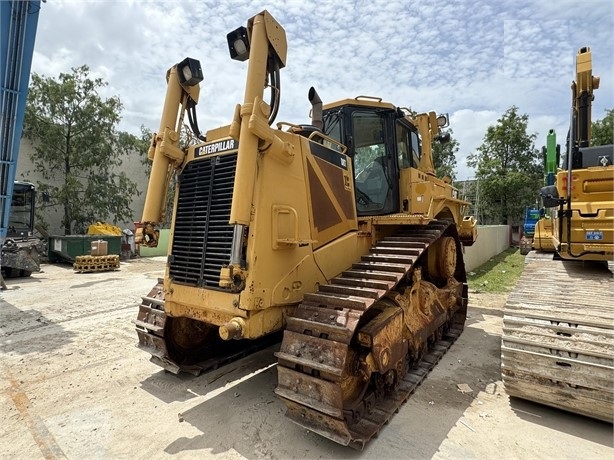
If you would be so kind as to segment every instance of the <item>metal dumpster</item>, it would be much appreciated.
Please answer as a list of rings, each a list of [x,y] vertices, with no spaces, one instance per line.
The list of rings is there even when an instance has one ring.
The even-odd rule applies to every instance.
[[[49,236],[48,249],[48,258],[51,263],[64,261],[67,262],[74,262],[77,256],[86,255],[90,255],[93,240],[94,241],[102,240],[107,242],[107,255],[119,255],[121,251],[121,236],[101,235],[73,235],[63,236],[53,235]]]

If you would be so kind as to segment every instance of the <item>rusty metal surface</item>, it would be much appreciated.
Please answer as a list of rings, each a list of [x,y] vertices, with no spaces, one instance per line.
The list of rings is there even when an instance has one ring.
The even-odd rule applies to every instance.
[[[150,360],[155,364],[174,374],[185,372],[197,375],[211,371],[275,344],[281,342],[281,333],[274,333],[256,340],[242,340],[222,341],[217,334],[217,329],[212,329],[208,335],[203,335],[201,329],[204,324],[187,318],[174,318],[167,316],[164,310],[164,301],[163,280],[159,279],[157,283],[147,295],[143,296],[137,317],[134,321],[138,338],[137,347],[151,355]],[[201,326],[197,332],[189,328],[192,323],[197,323]]]
[[[398,236],[385,238],[377,243],[370,253],[317,292],[307,295],[288,321],[278,359],[278,386],[275,391],[286,403],[288,417],[299,425],[339,443],[360,449],[375,435],[406,400],[461,333],[466,315],[467,299],[466,279],[461,253],[455,271],[456,281],[421,280],[421,270],[428,271],[426,257],[429,247],[441,237],[454,234],[454,227],[440,221],[427,226],[416,226]],[[406,319],[408,315],[421,316],[416,323],[417,330],[409,331],[415,325]],[[444,264],[440,272],[450,273],[449,265]],[[426,307],[411,305],[413,301],[427,303]],[[399,296],[406,302],[406,308],[398,301]],[[447,243],[443,252],[451,252]]]
[[[531,252],[515,288],[509,296],[504,310],[501,352],[501,368],[506,394],[609,422],[614,419],[614,310],[611,305],[614,282],[612,272],[603,264],[557,260],[538,253]]]
[[[103,255],[95,256],[83,255],[81,256],[76,256],[73,266],[74,271],[81,273],[101,272],[106,271],[111,271],[120,269],[120,259],[119,255]]]
[[[409,232],[382,240],[362,259],[318,291],[304,296],[304,300],[288,319],[281,347],[277,354],[279,382],[275,391],[286,403],[288,417],[297,423],[338,443],[360,448],[374,436],[407,399],[461,332],[466,312],[466,280],[463,268],[455,274],[459,281],[453,285],[439,281],[439,288],[432,283],[432,279],[422,279],[421,269],[428,278],[427,255],[429,246],[456,229],[447,223],[436,222],[430,225],[416,226]],[[280,335],[265,337],[264,345],[258,345],[258,341],[222,341],[213,333],[201,344],[192,341],[189,322],[165,315],[162,279],[149,294],[143,297],[135,323],[139,340],[138,347],[151,354],[151,361],[173,373],[190,372],[197,375],[217,368],[280,340]],[[407,315],[420,316],[414,325],[407,321]],[[426,302],[428,306],[419,308],[411,302]],[[184,346],[189,352],[182,356],[180,352]],[[410,332],[409,326],[418,328]]]
[[[40,239],[36,238],[18,239],[8,238],[1,247],[2,252],[1,257],[2,268],[7,278],[11,278],[23,276],[28,276],[33,272],[38,272],[40,269],[40,256],[44,251],[44,246]]]

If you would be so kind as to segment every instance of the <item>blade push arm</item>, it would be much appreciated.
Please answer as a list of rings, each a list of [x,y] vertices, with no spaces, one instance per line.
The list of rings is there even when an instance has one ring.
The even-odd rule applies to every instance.
[[[186,110],[192,109],[198,103],[199,89],[198,85],[203,78],[200,64],[196,59],[188,58],[170,68],[167,74],[167,90],[159,130],[153,135],[148,153],[148,157],[152,164],[141,223],[137,224],[136,242],[152,247],[157,247],[159,232],[156,228],[164,219],[166,211],[166,198],[173,170],[181,165],[185,158],[185,152],[180,147],[180,132]]]
[[[438,116],[433,112],[418,114],[412,122],[416,125],[422,139],[422,150],[419,169],[428,174],[434,175],[435,171],[433,159],[433,152],[432,145],[433,141],[438,141],[442,143],[449,141],[451,135],[442,133],[441,129],[448,126],[449,122],[447,114],[443,114]]]

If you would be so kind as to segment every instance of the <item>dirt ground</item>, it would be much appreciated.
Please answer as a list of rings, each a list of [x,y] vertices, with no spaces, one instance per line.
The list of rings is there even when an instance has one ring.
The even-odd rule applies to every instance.
[[[469,316],[465,331],[429,377],[376,438],[361,453],[333,443],[291,423],[284,416],[284,404],[273,394],[277,377],[273,347],[212,373],[198,377],[168,374],[149,362],[146,354],[135,347],[137,339],[131,320],[136,317],[140,296],[146,294],[164,272],[164,258],[152,258],[122,263],[119,271],[76,275],[70,266],[46,265],[29,279],[7,280],[9,290],[0,293],[0,458],[15,459],[59,458],[82,459],[105,458],[149,459],[153,458],[282,459],[290,458],[387,459],[427,458],[446,459],[522,458],[593,459],[614,458],[612,425],[507,397],[500,376],[500,337],[505,296],[470,293]],[[472,392],[459,392],[457,384],[468,384]]]

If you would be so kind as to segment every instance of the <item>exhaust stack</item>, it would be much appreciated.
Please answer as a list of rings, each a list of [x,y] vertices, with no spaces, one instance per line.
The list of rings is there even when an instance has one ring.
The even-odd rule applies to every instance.
[[[308,98],[312,106],[312,125],[321,130],[323,129],[322,101],[316,91],[314,87],[310,87],[308,94]]]

